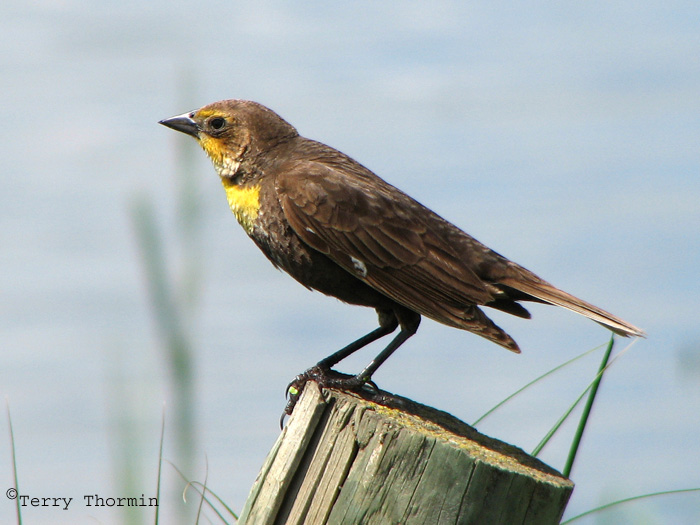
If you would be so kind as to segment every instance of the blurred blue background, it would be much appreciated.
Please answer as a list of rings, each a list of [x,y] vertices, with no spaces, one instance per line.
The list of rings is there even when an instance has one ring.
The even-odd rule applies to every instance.
[[[24,508],[28,523],[152,522],[152,510],[138,516],[83,505],[83,494],[154,496],[162,411],[165,403],[165,457],[189,469],[188,476],[203,482],[238,511],[277,435],[285,385],[297,373],[375,326],[375,312],[310,293],[271,266],[235,222],[213,169],[194,143],[156,124],[158,120],[225,98],[250,98],[273,108],[305,135],[339,148],[491,247],[561,287],[646,329],[650,338],[637,342],[606,375],[572,475],[576,487],[566,517],[612,500],[650,492],[700,486],[700,324],[698,318],[700,287],[700,7],[697,2],[384,2],[100,2],[6,0],[0,6],[0,91],[5,114],[0,130],[0,395],[10,402],[21,492],[35,497],[73,496],[71,509]],[[420,330],[374,377],[381,387],[472,421],[512,391],[560,363],[608,340],[608,331],[574,314],[535,304],[531,321],[493,314],[524,351],[516,356],[478,337],[424,320]],[[173,426],[181,409],[150,304],[133,211],[136,203],[150,202],[164,240],[172,283],[195,282],[186,330],[194,351],[191,459],[180,459]],[[479,425],[479,430],[530,451],[593,376],[601,351],[528,392]],[[692,493],[643,501],[583,522],[699,523],[700,495]],[[178,493],[184,486],[166,463],[160,522],[168,523],[183,512]],[[540,457],[557,469],[563,468],[574,425],[567,424]],[[0,441],[0,495],[12,484],[10,441],[4,429]],[[354,373],[380,349],[376,345],[340,367]],[[14,506],[0,497],[0,522],[14,521]],[[200,211],[182,219],[182,195]],[[183,224],[194,231],[182,245]]]

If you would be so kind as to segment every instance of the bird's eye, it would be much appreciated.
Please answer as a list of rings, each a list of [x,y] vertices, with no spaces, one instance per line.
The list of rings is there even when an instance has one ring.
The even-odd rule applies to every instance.
[[[215,117],[210,120],[209,124],[212,129],[216,131],[219,131],[223,129],[226,123],[225,119],[221,117]]]

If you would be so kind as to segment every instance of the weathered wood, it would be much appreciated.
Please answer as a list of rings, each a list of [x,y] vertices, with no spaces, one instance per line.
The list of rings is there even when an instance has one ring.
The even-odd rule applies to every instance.
[[[541,462],[515,447],[480,434],[476,430],[446,413],[385,393],[380,396],[379,404],[354,395],[331,390],[320,391],[316,383],[309,382],[293,414],[265,462],[244,507],[239,523],[254,524],[528,524],[546,525],[559,523],[573,488],[573,483]]]

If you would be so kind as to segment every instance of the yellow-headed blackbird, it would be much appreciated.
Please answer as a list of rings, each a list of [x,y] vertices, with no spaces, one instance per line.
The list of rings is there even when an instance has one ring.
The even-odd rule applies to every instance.
[[[400,327],[400,332],[363,371],[343,383],[353,389],[369,381],[373,373],[400,345],[416,332],[422,315],[449,326],[473,332],[517,353],[517,343],[482,312],[480,304],[527,319],[531,315],[518,301],[534,301],[563,307],[585,316],[624,336],[644,336],[643,331],[615,316],[557,288],[517,264],[496,253],[346,155],[326,145],[300,136],[295,128],[271,110],[253,101],[225,100],[159,123],[195,137],[212,161],[224,187],[231,210],[249,236],[277,268],[281,268],[305,286],[349,303],[376,308],[380,327],[318,363],[314,370],[327,370],[348,355]]]

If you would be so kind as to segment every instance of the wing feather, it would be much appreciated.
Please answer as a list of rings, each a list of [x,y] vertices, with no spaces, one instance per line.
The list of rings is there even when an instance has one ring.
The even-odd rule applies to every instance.
[[[613,315],[554,287],[534,274],[496,253],[347,157],[307,140],[310,149],[321,147],[323,154],[316,158],[302,160],[278,170],[275,183],[279,200],[287,221],[303,242],[326,255],[337,264],[386,296],[412,310],[442,323],[477,333],[514,351],[519,351],[515,342],[489,319],[476,305],[485,305],[528,319],[530,313],[515,301],[536,301],[561,306],[588,317],[622,335],[644,336],[643,331]]]
[[[339,172],[325,164],[304,162],[278,175],[277,190],[285,216],[296,233],[307,243],[368,284],[401,304],[431,318],[452,326],[465,328],[464,312],[469,305],[484,304],[494,299],[495,288],[491,289],[460,260],[459,254],[450,248],[431,222],[437,216],[406,195],[378,179],[368,181]],[[359,273],[354,261],[361,261],[368,271]]]

